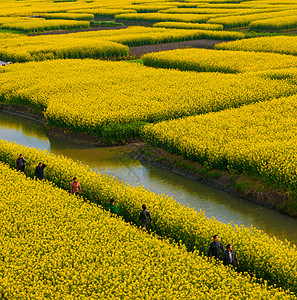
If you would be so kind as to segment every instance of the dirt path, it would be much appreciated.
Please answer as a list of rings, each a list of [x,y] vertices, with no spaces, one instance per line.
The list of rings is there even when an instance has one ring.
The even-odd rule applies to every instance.
[[[149,53],[162,51],[169,50],[187,48],[213,48],[215,44],[221,43],[227,41],[217,40],[200,39],[198,40],[194,40],[181,42],[169,43],[153,45],[142,46],[134,47],[130,47],[130,53],[131,57],[133,55],[139,57],[144,54]]]

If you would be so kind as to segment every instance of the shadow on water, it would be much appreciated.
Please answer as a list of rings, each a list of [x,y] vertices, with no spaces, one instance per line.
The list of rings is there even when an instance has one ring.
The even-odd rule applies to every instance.
[[[88,165],[95,171],[104,174],[111,175],[132,185],[140,184],[158,194],[163,194],[168,195],[184,205],[188,205],[198,210],[202,209],[208,218],[213,216],[218,220],[228,224],[231,220],[237,224],[242,224],[246,226],[254,226],[264,231],[272,236],[274,235],[282,240],[287,239],[296,244],[297,244],[297,231],[296,233],[297,220],[273,210],[266,208],[200,183],[180,176],[159,168],[148,165],[141,164],[138,160],[131,158],[125,146],[101,148],[90,147],[71,143],[55,138],[48,138],[42,125],[34,121],[21,117],[0,112],[0,138],[6,140],[15,142],[44,150],[45,149],[56,154],[62,154],[75,160],[79,160]]]

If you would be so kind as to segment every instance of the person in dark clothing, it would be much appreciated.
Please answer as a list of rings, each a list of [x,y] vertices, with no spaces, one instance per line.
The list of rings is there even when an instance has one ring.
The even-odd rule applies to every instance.
[[[139,219],[142,223],[142,229],[143,229],[148,232],[149,230],[149,223],[153,224],[152,223],[152,220],[150,215],[149,210],[146,209],[146,205],[144,204],[143,203],[142,208],[143,209],[140,213]]]
[[[225,249],[223,245],[219,240],[219,239],[218,235],[214,235],[213,238],[214,241],[210,244],[210,245],[208,253],[208,257],[210,257],[214,256],[215,258],[219,260],[220,258],[220,251],[225,252]]]
[[[235,253],[230,244],[227,245],[227,249],[223,254],[223,264],[227,266],[230,265],[232,266],[239,265],[239,262],[237,257]]]
[[[46,166],[47,165],[43,164],[40,162],[36,168],[35,171],[35,177],[40,180],[43,180],[44,178],[44,169]]]
[[[26,161],[23,156],[24,155],[20,154],[18,159],[16,161],[16,170],[18,170],[22,172],[24,172],[25,168]]]
[[[117,203],[113,198],[112,200],[111,198],[110,203],[108,207],[108,211],[112,213],[113,214],[118,214],[118,208]]]

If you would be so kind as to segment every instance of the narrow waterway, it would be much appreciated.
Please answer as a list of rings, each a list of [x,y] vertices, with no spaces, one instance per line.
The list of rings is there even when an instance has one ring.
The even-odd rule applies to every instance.
[[[158,194],[165,194],[171,196],[177,201],[183,204],[188,204],[198,210],[202,209],[208,218],[213,216],[218,220],[227,223],[231,221],[237,224],[242,224],[246,226],[254,226],[273,236],[283,240],[290,240],[292,243],[297,244],[297,219],[295,219],[272,210],[233,196],[229,194],[192,180],[180,176],[159,168],[148,165],[141,164],[138,160],[131,158],[125,146],[117,147],[97,148],[73,144],[62,140],[48,137],[42,125],[32,120],[17,116],[0,112],[0,138],[6,140],[41,149],[46,149],[56,154],[62,154],[70,158],[81,161],[89,165],[94,170],[104,174],[112,175],[132,185],[140,184]]]

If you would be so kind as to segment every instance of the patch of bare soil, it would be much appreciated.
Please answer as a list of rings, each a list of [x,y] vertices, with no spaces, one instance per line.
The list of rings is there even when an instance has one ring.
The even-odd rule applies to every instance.
[[[142,46],[134,47],[130,47],[130,55],[133,56],[139,57],[144,54],[148,53],[164,51],[169,50],[179,49],[186,48],[200,48],[211,49],[215,46],[214,45],[219,43],[226,42],[226,41],[219,40],[200,39],[198,40],[185,41],[183,42],[168,43],[153,45]]]

